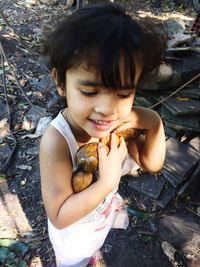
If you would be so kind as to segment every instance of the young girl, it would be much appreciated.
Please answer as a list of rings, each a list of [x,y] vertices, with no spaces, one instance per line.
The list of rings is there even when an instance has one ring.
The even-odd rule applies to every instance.
[[[117,191],[121,176],[123,171],[122,164],[127,154],[142,168],[151,172],[157,172],[162,168],[165,156],[165,139],[162,122],[158,114],[150,109],[133,106],[136,87],[140,77],[158,65],[160,61],[162,49],[158,38],[151,33],[145,30],[135,21],[117,4],[96,4],[82,8],[66,18],[53,33],[49,36],[46,48],[50,58],[50,67],[60,95],[66,98],[67,108],[61,111],[46,130],[42,138],[40,148],[40,162],[42,194],[45,208],[48,216],[48,225],[49,235],[57,258],[58,266],[86,266],[95,260],[95,256],[102,245],[111,227],[125,229],[128,225],[128,218],[125,206]],[[78,193],[74,193],[72,187],[72,174],[76,167],[75,157],[77,150],[81,145],[92,142],[98,142],[107,135],[111,136],[110,151],[108,155],[100,141],[98,146],[99,174],[97,181],[84,190]],[[126,143],[122,137],[118,146],[115,137],[117,127],[117,131],[129,128],[145,129],[145,134]]]

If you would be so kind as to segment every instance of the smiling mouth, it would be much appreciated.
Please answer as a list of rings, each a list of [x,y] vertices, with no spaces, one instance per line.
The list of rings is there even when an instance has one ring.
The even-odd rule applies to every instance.
[[[101,120],[89,119],[89,120],[92,124],[94,128],[94,129],[102,131],[109,131],[113,128],[115,121],[113,120]]]
[[[108,125],[108,124],[112,123],[112,121],[108,121],[98,120],[90,120],[92,121],[96,124],[101,125]]]

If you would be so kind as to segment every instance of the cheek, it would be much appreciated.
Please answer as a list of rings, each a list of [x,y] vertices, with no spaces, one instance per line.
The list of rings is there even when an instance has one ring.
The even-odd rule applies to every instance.
[[[67,95],[68,108],[73,112],[74,116],[81,117],[85,115],[88,111],[90,107],[89,103],[82,97],[81,97],[79,93],[76,93],[76,91],[72,92],[69,92]]]
[[[119,106],[119,111],[120,115],[123,119],[127,117],[130,113],[132,109],[133,105],[133,101],[134,99],[132,98],[126,101],[123,101]]]
[[[132,107],[132,104],[128,103],[125,104],[124,102],[124,104],[120,106],[120,108],[118,112],[119,112],[120,119],[126,119],[129,115],[131,111]]]

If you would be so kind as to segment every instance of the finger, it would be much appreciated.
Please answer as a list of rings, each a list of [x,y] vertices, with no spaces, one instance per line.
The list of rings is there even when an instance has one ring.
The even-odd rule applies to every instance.
[[[115,133],[121,132],[122,131],[128,128],[131,128],[131,122],[124,122],[123,124],[119,126],[115,129]]]
[[[108,140],[109,142],[110,136],[110,135],[103,137],[99,139],[99,143],[100,142],[103,144],[107,144]]]
[[[119,148],[124,149],[122,148],[126,148],[126,143],[123,137],[121,137],[120,136],[119,141],[120,139]]]
[[[111,134],[111,149],[116,148],[118,147],[118,143],[117,140],[119,139],[114,132]]]
[[[99,161],[101,161],[107,156],[107,152],[103,144],[101,143],[99,143],[98,146],[98,155]]]
[[[126,156],[128,152],[127,147],[125,141],[123,137],[120,137],[120,141],[119,150],[122,158],[123,160]]]

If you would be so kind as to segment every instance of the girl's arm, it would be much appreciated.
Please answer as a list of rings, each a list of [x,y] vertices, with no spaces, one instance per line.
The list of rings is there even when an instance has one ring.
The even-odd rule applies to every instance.
[[[100,178],[94,183],[86,189],[79,193],[74,193],[71,186],[72,172],[72,166],[69,149],[65,139],[53,126],[49,126],[41,140],[40,149],[40,162],[41,182],[42,196],[46,212],[51,221],[56,228],[61,229],[70,225],[76,221],[82,218],[98,206],[119,182],[121,174],[121,165],[127,151],[124,140],[121,140],[119,148],[115,142],[115,138],[112,138],[111,150],[108,155],[103,147],[99,146],[99,168]]]
[[[146,129],[145,134],[141,136],[135,140],[130,140],[128,143],[128,151],[130,155],[138,164],[140,166],[145,170],[155,173],[160,171],[164,164],[166,148],[165,137],[162,120],[156,112],[151,109],[138,107],[134,107],[128,119],[128,123],[120,128],[119,130],[122,130],[122,127],[137,128],[142,129]]]

